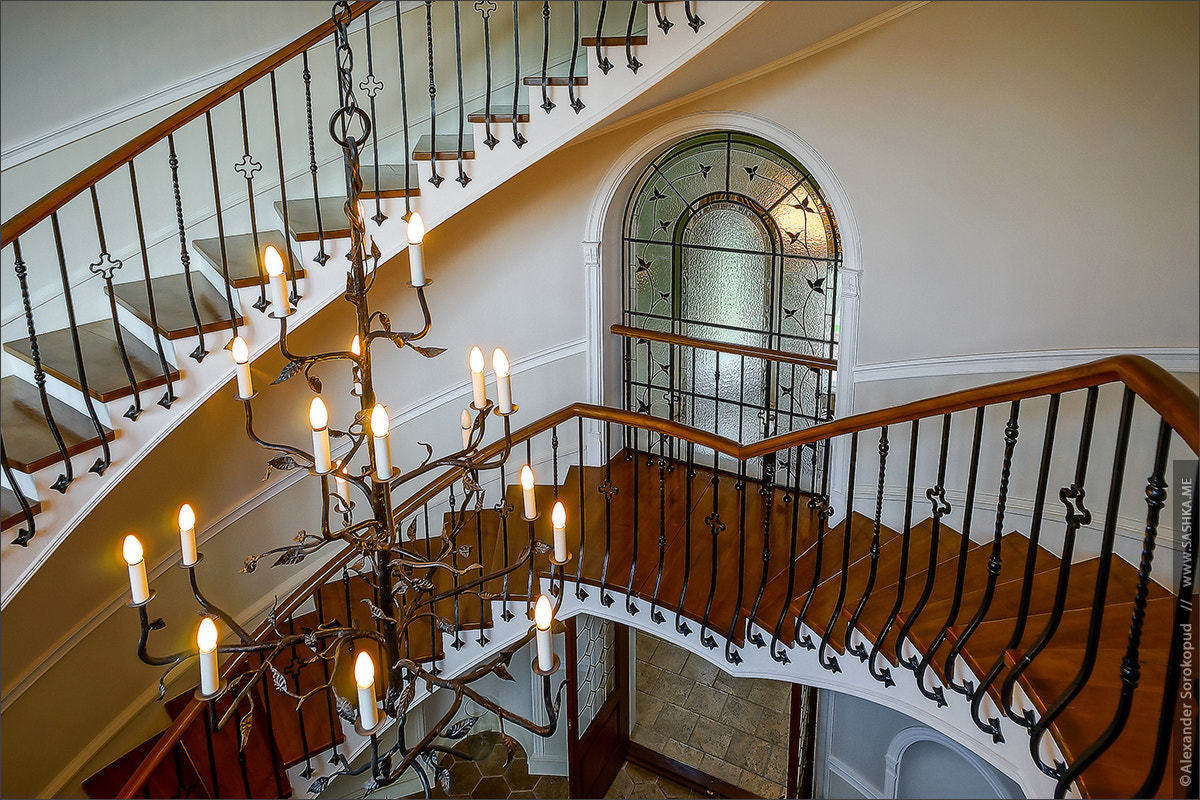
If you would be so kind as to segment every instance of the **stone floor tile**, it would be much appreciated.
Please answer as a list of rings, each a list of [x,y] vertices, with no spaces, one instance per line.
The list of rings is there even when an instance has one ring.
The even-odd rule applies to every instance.
[[[698,767],[703,755],[700,751],[677,740],[673,739],[668,739],[661,752],[669,757],[688,765]]]
[[[688,651],[664,642],[657,647],[649,662],[665,671],[679,674],[687,660],[689,655]]]
[[[479,768],[476,762],[454,759],[454,763],[449,766],[450,774],[450,786],[453,793],[470,795],[482,778]]]
[[[788,707],[790,702],[791,685],[784,682],[760,679],[752,682],[747,700],[770,709],[783,709]]]
[[[783,797],[785,789],[784,785],[758,775],[744,771],[741,786],[762,798],[770,799]]]
[[[644,783],[635,783],[628,797],[632,800],[660,800],[666,796],[662,787],[656,782],[648,782]]]
[[[763,714],[763,709],[740,696],[731,694],[727,699],[724,706],[723,719],[731,726],[745,733],[753,734],[758,730]]]
[[[530,774],[528,768],[528,761],[525,755],[513,759],[504,773],[506,779],[511,789],[521,791],[534,789],[535,783],[539,780],[539,776]]]
[[[525,790],[527,791],[512,791],[508,796],[508,800],[536,800],[537,796],[533,791]]]
[[[627,762],[623,765],[622,769],[628,776],[633,783],[637,783],[656,782],[660,776],[656,773],[636,764]]]
[[[694,747],[704,753],[720,755],[725,753],[733,736],[741,733],[723,724],[701,716],[697,721],[690,736],[687,741],[688,745]]]
[[[568,779],[564,776],[539,776],[533,788],[533,796],[542,800],[553,800],[557,798],[566,798],[568,794]]]
[[[705,753],[697,766],[702,771],[736,786],[745,788],[743,778],[743,769],[709,753]]]
[[[664,704],[661,698],[639,690],[636,694],[636,723],[649,726],[653,725]]]
[[[721,720],[723,712],[728,695],[710,686],[699,683],[695,683],[691,688],[685,703],[684,707],[710,719]]]
[[[636,658],[640,661],[642,660],[649,661],[662,640],[652,635],[638,630],[635,634],[635,652]]]
[[[619,771],[604,796],[606,800],[613,798],[628,798],[635,784],[625,769],[629,766],[627,762],[620,771]]]
[[[725,753],[724,760],[734,765],[742,767],[747,771],[760,775],[766,775],[769,763],[771,747],[769,743],[750,735],[733,735]]]
[[[668,737],[684,742],[689,738],[698,718],[697,714],[682,707],[668,704],[663,706],[658,715],[653,728]]]
[[[718,674],[721,670],[706,659],[694,653],[689,653],[680,674],[684,677],[706,686],[713,686]]]
[[[503,776],[490,776],[482,779],[474,791],[474,796],[485,798],[508,798],[511,788]]]
[[[643,688],[640,684],[639,689],[654,697],[658,698],[665,704],[683,706],[693,685],[690,681],[686,681],[676,674],[660,670]]]
[[[669,738],[655,729],[646,727],[641,725],[635,725],[631,733],[631,739],[651,749],[661,751]]]

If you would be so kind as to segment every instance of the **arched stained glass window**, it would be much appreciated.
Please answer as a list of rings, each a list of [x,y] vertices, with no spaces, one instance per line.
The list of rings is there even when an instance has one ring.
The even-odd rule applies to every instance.
[[[799,429],[830,417],[837,355],[837,292],[841,253],[836,220],[813,176],[791,156],[761,137],[735,132],[713,132],[692,137],[664,152],[645,169],[630,195],[623,228],[624,325],[647,332],[629,340],[626,352],[626,404],[629,409],[678,420],[744,442]]]

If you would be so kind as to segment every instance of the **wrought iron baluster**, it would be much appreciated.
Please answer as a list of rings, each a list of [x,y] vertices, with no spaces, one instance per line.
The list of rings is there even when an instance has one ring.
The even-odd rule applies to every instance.
[[[559,439],[557,433],[557,426],[552,426],[551,432],[552,456],[552,475],[553,481],[552,486],[553,500],[557,501],[558,497],[559,475],[558,453],[559,445]]]
[[[189,304],[195,324],[198,345],[189,356],[200,363],[208,353],[204,340],[202,325],[195,298],[190,268],[190,254],[188,250],[180,185],[178,172],[179,160],[176,154],[173,133],[167,136],[169,150],[168,163],[171,171],[180,249],[180,260],[187,290]]]
[[[265,719],[264,720],[271,756],[272,764],[281,763],[282,758],[276,735],[269,693],[271,689],[263,683],[261,694]],[[281,771],[273,766],[272,772],[277,794],[285,795],[281,775]],[[260,665],[264,659],[263,653],[258,653]]]
[[[124,341],[123,330],[119,323],[116,296],[114,289],[113,278],[117,270],[123,266],[121,259],[114,259],[108,251],[96,187],[94,183],[90,188],[94,216],[100,249],[99,260],[89,265],[89,269],[92,274],[101,276],[105,283],[115,339],[124,372],[133,395],[133,403],[123,416],[135,422],[142,412],[140,393]],[[157,329],[151,333],[157,338],[158,334]]]
[[[746,536],[746,513],[747,505],[745,488],[746,482],[746,462],[739,459],[737,477],[735,485],[739,500],[739,543],[737,551],[738,573],[737,593],[729,631],[726,637],[725,652],[725,657],[728,662],[736,665],[741,663],[742,659],[739,652],[733,648],[733,638],[741,613],[744,591]]]
[[[895,685],[890,668],[875,669],[875,663],[883,644],[902,609],[905,595],[911,538],[915,479],[920,419],[911,422],[904,520],[901,541],[901,553],[898,568],[898,578],[896,599],[887,619],[875,641],[868,657],[868,668],[874,678],[888,687]],[[901,640],[896,642],[896,653],[899,658],[903,644]]]
[[[518,128],[518,117],[520,88],[522,84],[520,61],[519,13],[517,0],[513,0],[512,5],[513,18],[514,66],[514,84],[511,117],[513,133],[513,142],[520,149],[527,141]]]
[[[790,480],[785,472],[785,481],[791,480],[783,500],[791,505],[791,538],[789,554],[787,587],[778,620],[774,627],[769,649],[773,660],[786,665],[791,662],[785,649],[779,646],[782,630],[795,585],[795,571],[799,533],[799,521],[800,471],[798,467],[792,470]],[[797,465],[800,457],[800,446],[792,450],[791,462]]]
[[[595,40],[595,49],[597,61],[597,65],[603,74],[607,74],[613,67],[612,64],[603,52],[602,47],[602,32],[607,4],[607,0],[602,0],[598,14]]]
[[[573,31],[572,50],[568,81],[568,91],[570,99],[570,106],[578,115],[586,105],[576,96],[575,82],[576,64],[578,57],[578,50],[580,42],[579,31],[579,0],[573,0]]]
[[[604,495],[605,499],[604,515],[605,525],[605,542],[600,584],[600,598],[603,606],[607,607],[613,605],[614,599],[607,590],[608,585],[607,578],[611,552],[611,505],[612,497],[618,493],[619,488],[613,485],[611,479],[611,460],[605,452],[604,457],[605,478],[598,488],[598,492]],[[611,423],[605,420],[605,442],[610,441],[611,433]]]
[[[303,704],[298,704],[296,710],[301,746],[304,756],[305,768],[300,775],[307,780],[315,773],[312,765],[305,721],[305,709]],[[297,652],[297,645],[293,643],[290,647],[291,661],[288,668],[284,671],[286,676],[291,672],[290,676],[295,682],[295,693],[299,695],[304,693],[300,678],[300,670],[304,664]],[[290,636],[296,635],[294,618],[289,615],[288,620],[288,632]],[[247,796],[251,794],[247,787]]]
[[[543,52],[540,78],[540,82],[543,101],[540,107],[548,114],[556,105],[549,99],[548,88],[548,60],[551,10],[548,0],[544,0],[542,9],[543,29]]]
[[[711,491],[713,499],[711,514],[705,518],[705,523],[709,526],[712,537],[710,541],[711,545],[711,563],[709,591],[699,637],[701,643],[709,649],[715,649],[717,645],[715,639],[709,631],[709,621],[713,602],[716,592],[717,569],[718,563],[718,535],[726,529],[726,525],[721,519],[719,513],[719,473],[715,461],[716,455],[714,450],[714,464],[712,469],[711,486]]]
[[[954,590],[950,609],[938,635],[923,655],[916,671],[917,685],[924,685],[924,675],[936,653],[944,643],[951,627],[955,624],[961,605],[971,533],[984,419],[984,408],[979,406],[976,410],[966,493],[964,504],[963,519]],[[953,679],[953,664],[948,660],[943,672],[945,685],[962,694],[967,694],[973,690],[972,686],[957,684]]]
[[[269,74],[271,90],[273,118],[275,130],[276,149],[283,222],[284,239],[286,252],[282,254],[291,285],[290,302],[294,307],[302,297],[298,292],[295,265],[292,258],[290,232],[289,206],[287,198],[282,139],[275,72],[273,69]],[[260,272],[260,278],[265,294],[266,275]],[[256,263],[261,270],[261,258]],[[256,255],[258,251],[256,239]]]
[[[305,88],[306,119],[310,157],[309,170],[311,175],[313,204],[318,235],[319,249],[318,255],[314,258],[314,262],[323,266],[328,260],[329,256],[325,251],[325,241],[318,183],[318,166],[315,150],[315,143],[312,112],[311,77],[308,61],[308,49],[302,51],[302,60],[303,68],[302,77]]]
[[[506,470],[502,467],[499,471],[500,485],[500,497],[497,507],[501,520],[501,535],[504,558],[504,571],[501,591],[503,608],[501,616],[504,621],[510,621],[514,616],[509,607],[509,592],[508,588],[509,564],[509,534],[507,520],[514,508],[507,500],[507,491],[505,474]]]
[[[846,592],[852,537],[852,525],[854,510],[854,492],[856,468],[858,432],[853,432],[851,436],[850,449],[849,472],[847,482],[847,501],[846,514],[843,524],[843,549],[842,562],[839,580],[839,593],[831,616],[825,627],[818,650],[818,661],[822,667],[835,673],[841,672],[837,657],[831,654],[826,658],[826,652],[837,620],[841,614]]]
[[[484,144],[491,150],[499,143],[499,139],[495,137],[492,131],[492,108],[491,104],[492,88],[492,71],[490,37],[490,16],[497,8],[496,3],[491,0],[481,0],[475,3],[474,7],[481,15],[483,20],[484,36],[485,71],[485,96],[484,123],[486,135]],[[515,80],[519,84],[519,76],[515,76]]]
[[[483,549],[483,520],[482,509],[477,508],[475,513],[476,527],[476,551],[482,559]],[[477,641],[480,646],[484,646],[489,641],[484,631],[486,626],[481,623],[485,618],[485,604],[491,601],[485,601],[482,591],[478,595],[481,624],[479,627],[479,635]]]
[[[659,590],[661,583],[664,568],[666,540],[666,494],[665,481],[667,460],[661,452],[658,458],[659,482],[659,534],[658,541],[659,547],[657,571],[652,597],[650,616],[657,625],[665,621],[665,617],[657,607]]]
[[[1009,419],[1005,428],[1005,444],[996,519],[988,565],[988,575],[980,608],[952,649],[947,662],[947,670],[950,675],[951,665],[961,652],[972,635],[985,618],[988,612],[1002,565],[1001,556],[1001,543],[1013,452],[1019,436],[1019,414],[1020,400],[1011,402]],[[986,725],[973,713],[974,722],[998,743],[1004,741],[998,722]],[[979,689],[972,687],[969,697],[972,701]]]
[[[764,514],[762,563],[762,573],[756,598],[746,624],[746,637],[760,649],[766,645],[761,633],[750,629],[756,620],[770,571],[770,538],[775,486],[776,455],[771,453],[762,456],[762,484],[759,493],[764,499]]]
[[[436,96],[437,92],[434,71],[434,45],[432,15],[432,2],[426,0],[425,4],[426,18],[427,48],[427,58],[429,82],[428,92],[430,99],[430,157],[431,175],[429,182],[438,188],[445,178],[438,174],[437,163],[438,148],[436,135]]]
[[[235,166],[234,170],[242,174],[247,183],[248,203],[252,241],[256,264],[262,264],[262,259],[257,230],[253,184],[254,175],[262,168],[262,164],[252,159],[248,137],[248,127],[245,107],[244,90],[240,90],[238,94],[242,132],[244,157],[241,162]],[[265,292],[266,280],[260,282],[260,298],[251,306],[262,312],[268,305]]]
[[[217,721],[216,700],[211,700],[207,702],[205,713],[203,713],[205,740],[208,753],[209,767],[211,779],[211,792],[213,797],[224,797],[220,787],[220,782],[213,742],[213,733],[217,729]]]
[[[627,67],[636,74],[642,64],[633,53],[632,46],[633,30],[638,3],[630,3],[630,11],[626,29],[625,40],[625,47],[627,58]]]
[[[686,637],[691,634],[691,629],[683,619],[682,614],[690,574],[692,517],[693,512],[692,495],[692,485],[696,474],[693,443],[686,442],[686,481],[685,488],[684,545],[683,578],[678,601],[676,605],[675,630]]]
[[[795,623],[795,633],[798,644],[811,651],[816,648],[809,634],[800,635],[801,628],[821,580],[824,539],[828,520],[833,512],[829,500],[829,467],[831,448],[830,443],[827,439],[823,452],[822,483],[820,492],[813,491],[808,502],[808,507],[813,510],[817,523],[817,531],[812,582],[800,611],[797,615]]]
[[[886,464],[890,448],[888,437],[888,426],[884,425],[880,430],[880,436],[878,446],[879,463],[875,513],[873,523],[868,579],[861,598],[846,627],[845,640],[848,652],[865,662],[869,657],[869,652],[861,641],[856,643],[851,647],[852,636],[861,615],[869,600],[877,575],[879,557],[881,552],[880,539]]]
[[[101,476],[112,462],[110,448],[101,423],[98,417],[89,389],[74,308],[57,212],[52,212],[51,220],[56,251],[59,263],[61,281],[64,292],[64,298],[81,392],[90,418],[100,442],[103,457],[97,459],[89,470]]]
[[[63,463],[63,470],[50,488],[63,494],[74,478],[73,466],[59,427],[52,412],[46,387],[46,377],[42,365],[30,294],[28,289],[27,268],[22,256],[19,238],[13,240],[14,268],[19,284],[33,363],[35,383],[38,389],[43,414],[56,445]],[[32,517],[29,517],[30,523],[29,535],[22,540],[19,533],[18,542],[24,546],[33,535]],[[15,483],[10,480],[10,486],[15,487]]]
[[[333,691],[330,687],[323,692],[326,700],[326,708],[329,727],[331,731],[336,731],[338,727],[337,716],[333,696]],[[331,621],[324,614],[322,593],[319,589],[313,593],[318,624],[321,625]],[[339,750],[339,744],[335,737],[332,750],[332,754],[328,759],[331,765],[336,766],[347,763],[345,758]],[[328,660],[320,659],[322,665],[323,679],[326,684],[330,684],[331,675]]]
[[[1114,547],[1135,394],[1132,389],[1125,387],[1123,395],[1113,460],[1113,464],[1093,598],[1092,613],[1085,645],[1083,661],[1075,677],[1063,694],[1051,704],[1041,718],[1030,730],[1030,751],[1038,768],[1055,779],[1066,775],[1066,765],[1058,764],[1051,768],[1040,760],[1040,745],[1042,736],[1083,689],[1094,670],[1097,652],[1099,648],[1106,596]]]
[[[694,13],[691,8],[692,4],[689,0],[684,0],[684,10],[688,26],[698,33],[700,27],[706,23],[699,17],[698,13]]]
[[[653,4],[658,27],[666,34],[667,34],[673,25],[669,20],[663,11],[661,3],[656,1]]]
[[[456,179],[464,188],[470,180],[465,172],[463,164],[465,117],[465,100],[463,88],[462,54],[459,3],[455,0],[454,4],[454,21],[456,52],[456,69],[458,92],[458,122],[457,159],[459,175]]]
[[[378,131],[376,112],[376,95],[384,89],[384,84],[376,78],[373,65],[373,53],[372,30],[370,19],[370,8],[364,10],[363,18],[366,36],[367,68],[369,74],[359,83],[359,88],[366,92],[369,98],[369,116],[372,129]],[[372,139],[374,174],[374,193],[376,212],[372,219],[377,225],[381,225],[388,217],[381,210],[381,171],[378,146],[379,137],[375,135]]]
[[[578,518],[579,534],[578,557],[576,567],[575,584],[575,594],[578,599],[585,600],[589,593],[583,588],[582,575],[586,540],[585,536],[586,528],[584,476],[584,431],[583,416],[577,419],[578,429],[577,434],[578,448],[577,452],[578,498]]]
[[[642,486],[639,477],[639,458],[635,455],[633,459],[633,469],[632,490],[634,494],[634,500],[632,504],[633,517],[631,559],[625,596],[626,611],[633,616],[639,610],[632,600],[633,585],[638,561],[640,525],[639,518],[639,512]],[[633,428],[632,432],[633,438],[632,451],[636,454],[638,450],[639,436],[639,429]]]
[[[23,491],[16,481],[7,456],[4,450],[3,439],[0,435],[0,464],[7,482],[17,500],[24,518],[26,527],[19,528],[17,537],[13,540],[13,544],[26,547],[36,532],[34,517],[31,507]]]
[[[1152,471],[1147,481],[1146,493],[1147,514],[1128,640],[1120,670],[1121,692],[1112,721],[1099,738],[1076,759],[1059,779],[1056,789],[1056,797],[1062,797],[1072,782],[1115,742],[1120,735],[1128,719],[1134,695],[1141,677],[1139,654],[1140,641],[1144,622],[1160,513],[1167,496],[1164,475],[1172,430],[1164,420],[1160,422]],[[1174,700],[1178,693],[1167,689],[1165,694]]]
[[[158,328],[158,320],[148,259],[148,254],[135,169],[132,159],[128,163],[134,214],[137,230],[139,246],[143,264],[144,279],[147,296],[147,305],[152,329],[157,332]],[[165,393],[158,403],[162,407],[169,408],[176,398],[173,391],[173,382],[171,378],[171,369],[166,357],[161,337],[155,334],[154,341],[166,389]]]
[[[238,324],[237,315],[234,310],[232,295],[232,289],[229,277],[227,251],[223,223],[219,183],[216,161],[216,149],[211,117],[211,112],[206,112],[205,116],[210,155],[210,160],[215,209],[222,264],[222,274],[229,318],[232,325],[234,337],[238,335]]]

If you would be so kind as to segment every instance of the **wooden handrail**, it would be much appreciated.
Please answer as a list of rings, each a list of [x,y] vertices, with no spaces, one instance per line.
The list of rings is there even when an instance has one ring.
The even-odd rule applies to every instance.
[[[610,331],[619,336],[704,349],[807,367],[814,369],[834,370],[838,367],[836,359],[790,353],[778,350],[738,344],[721,342],[615,324],[611,326]]]
[[[174,114],[122,145],[49,192],[0,226],[0,247],[5,247],[78,195],[187,123],[205,113],[333,33],[335,29],[333,20],[329,19]],[[356,0],[350,4],[353,17],[377,4],[378,0]]]
[[[1194,452],[1200,451],[1200,398],[1164,369],[1141,356],[1125,355],[1107,358],[1074,367],[955,392],[920,401],[831,421],[747,445],[670,420],[655,418],[622,409],[581,403],[571,404],[512,433],[512,444],[516,444],[579,417],[664,434],[712,449],[742,461],[836,436],[963,410],[1118,382],[1128,387],[1160,415]],[[132,798],[203,710],[204,703],[193,699],[164,733],[118,794],[119,798]],[[280,619],[294,611],[356,555],[357,550],[348,546],[278,606]],[[433,499],[461,476],[461,469],[451,469],[416,492],[395,511],[398,521]],[[506,443],[500,439],[477,452],[481,459],[493,458],[502,452]],[[223,673],[229,676],[244,657],[240,654],[226,663]],[[264,622],[255,632],[255,639],[265,634],[269,626]]]

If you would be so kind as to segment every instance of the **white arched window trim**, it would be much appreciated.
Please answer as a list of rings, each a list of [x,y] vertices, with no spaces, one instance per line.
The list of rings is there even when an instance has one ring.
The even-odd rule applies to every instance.
[[[987,784],[997,798],[1009,797],[1010,793],[997,778],[995,772],[989,769],[979,756],[957,741],[928,727],[922,726],[912,726],[902,730],[893,737],[885,754],[885,772],[882,796],[886,798],[896,798],[899,786],[900,768],[905,751],[911,746],[920,742],[928,741],[943,747],[958,755],[963,761],[973,767]]]
[[[634,140],[608,170],[592,199],[583,237],[588,354],[588,402],[600,404],[620,396],[604,381],[613,379],[606,366],[615,356],[605,322],[620,319],[620,304],[613,287],[620,283],[619,246],[626,198],[645,166],[669,147],[698,133],[729,130],[758,135],[783,149],[804,166],[817,181],[838,222],[843,258],[840,274],[840,319],[835,416],[850,416],[854,406],[854,369],[857,359],[858,301],[862,270],[861,238],[850,201],[833,171],[815,149],[793,131],[769,119],[742,112],[708,111],[680,116]],[[848,459],[848,443],[838,442],[832,453],[833,508],[844,509],[844,484]],[[602,436],[599,425],[586,429],[590,463],[599,463],[598,451]]]

